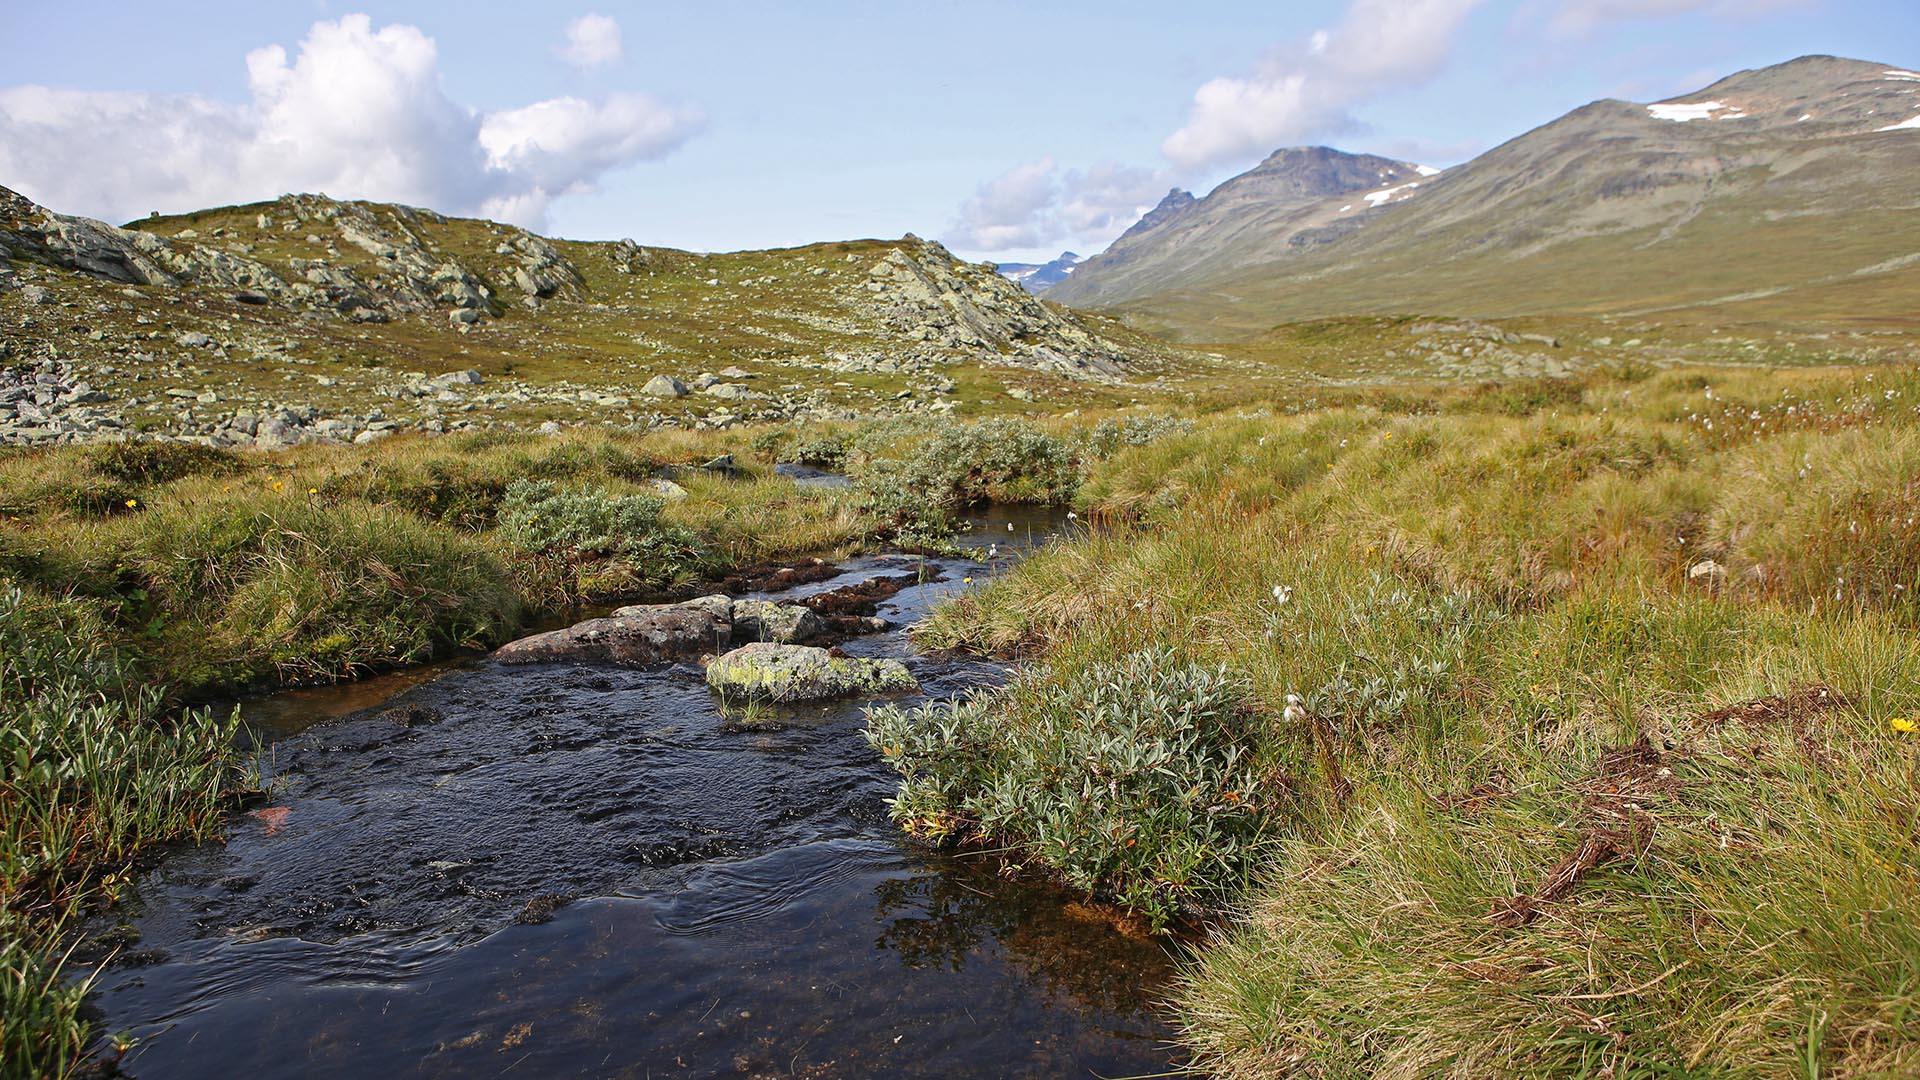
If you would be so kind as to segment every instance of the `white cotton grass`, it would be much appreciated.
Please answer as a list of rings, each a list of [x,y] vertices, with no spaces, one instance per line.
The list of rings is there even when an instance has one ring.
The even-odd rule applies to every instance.
[[[1286,704],[1283,714],[1284,720],[1291,724],[1303,723],[1306,719],[1307,715],[1300,696],[1294,693],[1288,693],[1285,698]]]
[[[1289,603],[1294,589],[1289,585],[1277,585],[1272,588],[1272,597],[1277,604],[1284,605]]]

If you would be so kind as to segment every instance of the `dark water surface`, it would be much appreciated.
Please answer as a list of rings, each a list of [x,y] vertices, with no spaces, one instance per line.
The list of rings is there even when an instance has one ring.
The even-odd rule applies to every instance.
[[[581,664],[502,668],[482,660],[335,690],[285,695],[250,707],[276,791],[269,804],[238,820],[227,843],[177,853],[146,876],[127,912],[141,939],[101,973],[96,988],[106,1027],[141,1039],[122,1066],[135,1077],[688,1076],[1119,1077],[1166,1072],[1174,1059],[1152,1003],[1169,975],[1169,951],[1106,908],[1043,886],[1007,880],[991,857],[928,854],[901,842],[885,811],[894,776],[860,738],[861,703],[790,709],[780,730],[738,730],[723,720],[694,666],[641,671]],[[982,580],[1058,525],[1042,514],[986,515],[968,541],[976,558],[927,563],[947,579],[904,590],[880,613],[904,626],[969,577]],[[934,697],[1004,678],[991,662],[915,655],[900,632],[849,641],[848,652],[904,657]],[[799,588],[792,597],[914,567],[920,560],[888,556],[850,561],[842,578]]]

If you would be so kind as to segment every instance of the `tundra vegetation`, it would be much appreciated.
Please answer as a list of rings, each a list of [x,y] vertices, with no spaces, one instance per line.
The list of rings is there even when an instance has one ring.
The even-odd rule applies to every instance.
[[[1639,370],[1285,414],[1259,409],[1220,414],[1091,464],[1075,506],[1096,527],[941,609],[919,631],[923,642],[1041,659],[1009,688],[957,704],[874,712],[870,737],[904,775],[895,818],[931,838],[987,841],[1164,920],[1184,911],[1218,920],[1187,969],[1174,1006],[1197,1068],[1223,1077],[1909,1076],[1920,1072],[1920,869],[1914,850],[1920,819],[1920,374],[1893,367],[1836,371]]]
[[[895,819],[938,843],[993,843],[1020,865],[1135,907],[1156,924],[1209,923],[1174,1002],[1197,1067],[1224,1076],[1902,1076],[1920,1070],[1916,925],[1920,675],[1920,377],[1909,364],[1780,370],[1624,366],[1560,378],[1460,387],[1339,388],[1160,414],[1148,410],[963,424],[931,417],[707,432],[472,433],[245,453],[157,442],[7,452],[0,466],[0,810],[4,810],[4,1055],[41,1075],[71,1071],[90,1037],[60,963],[77,915],[108,898],[149,846],[211,835],[248,787],[222,714],[181,707],[227,691],[339,679],[498,643],[535,621],[586,606],[674,594],[739,564],[883,544],[939,548],[967,504],[996,499],[1072,505],[1068,537],[937,611],[917,632],[923,644],[1033,659],[1009,687],[959,702],[872,711],[868,738],[902,774]],[[804,487],[771,472],[772,461],[805,461],[849,473],[851,488]]]

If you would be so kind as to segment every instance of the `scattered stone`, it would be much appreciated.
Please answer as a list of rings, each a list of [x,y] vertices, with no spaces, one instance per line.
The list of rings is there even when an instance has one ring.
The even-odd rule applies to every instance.
[[[667,375],[655,375],[642,388],[642,393],[656,397],[678,398],[688,395],[689,388],[677,378]]]
[[[745,400],[756,396],[750,388],[740,383],[717,383],[708,387],[704,391],[707,395],[725,400]]]
[[[769,642],[792,644],[820,639],[825,628],[815,613],[806,607],[783,605],[767,600],[743,599],[733,601],[731,608],[733,642]]]
[[[1727,570],[1723,565],[1712,559],[1704,559],[1692,565],[1688,571],[1689,581],[1712,589],[1717,588],[1726,582]]]

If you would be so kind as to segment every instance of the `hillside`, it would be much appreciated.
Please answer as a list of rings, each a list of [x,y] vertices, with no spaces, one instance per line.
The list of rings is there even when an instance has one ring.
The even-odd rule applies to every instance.
[[[140,431],[206,438],[220,445],[376,438],[384,432],[584,422],[705,427],[757,420],[844,419],[861,413],[1015,408],[1037,396],[1095,404],[1124,392],[1120,380],[1156,370],[1166,349],[1135,334],[1039,301],[985,266],[963,263],[933,242],[860,240],[790,249],[707,255],[621,242],[550,240],[511,226],[399,206],[293,195],[266,203],[143,220],[123,229],[50,211],[0,188],[0,442],[65,441]]]
[[[1277,150],[1257,167],[1227,181],[1201,199],[1177,188],[1106,250],[1077,267],[1072,278],[1049,291],[1050,299],[1082,306],[1100,305],[1159,292],[1170,284],[1230,268],[1255,266],[1286,255],[1292,237],[1332,224],[1357,204],[1367,206],[1402,197],[1436,170],[1377,156],[1351,154],[1323,146]]]
[[[1053,298],[1120,306],[1144,323],[1187,338],[1219,340],[1253,335],[1279,322],[1341,314],[1423,312],[1486,317],[1544,314],[1655,314],[1709,320],[1912,326],[1920,272],[1920,77],[1904,69],[1830,57],[1808,57],[1730,77],[1692,94],[1649,105],[1610,100],[1595,102],[1378,203],[1337,195],[1308,210],[1288,204],[1288,225],[1256,231],[1269,256],[1251,266],[1241,253],[1259,243],[1218,226],[1179,237],[1165,224],[1134,239],[1132,263],[1169,268],[1152,274],[1117,273],[1106,255],[1090,259]],[[1291,222],[1328,218],[1329,224],[1302,230]]]

